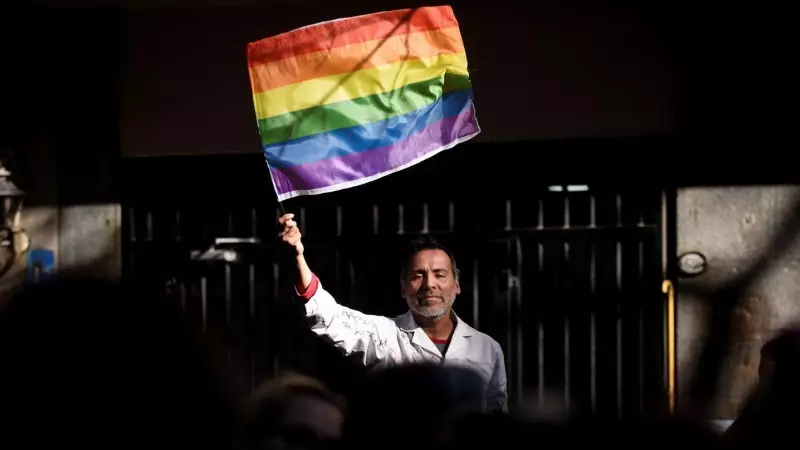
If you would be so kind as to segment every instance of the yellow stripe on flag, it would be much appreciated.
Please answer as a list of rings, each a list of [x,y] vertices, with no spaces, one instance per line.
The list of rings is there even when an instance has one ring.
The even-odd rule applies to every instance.
[[[391,91],[409,84],[423,81],[442,76],[446,73],[468,76],[466,53],[440,55],[429,58],[411,59],[399,62],[343,74],[334,75],[310,80],[258,93],[253,95],[256,115],[259,120],[316,106],[350,100],[357,98]]]

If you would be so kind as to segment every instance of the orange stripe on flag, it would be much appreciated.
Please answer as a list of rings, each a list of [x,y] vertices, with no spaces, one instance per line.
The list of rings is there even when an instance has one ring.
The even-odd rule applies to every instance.
[[[305,54],[300,56],[271,63],[249,67],[253,94],[312,79],[331,75],[335,75],[412,59],[428,58],[445,54],[461,53],[465,51],[458,27],[448,28],[395,36],[382,40],[369,41],[335,48],[329,51]]]
[[[437,6],[384,12],[322,23],[294,30],[248,44],[248,61],[251,66],[293,58],[299,55],[330,50],[334,48],[384,38],[390,35],[398,35],[458,26],[451,6]]]

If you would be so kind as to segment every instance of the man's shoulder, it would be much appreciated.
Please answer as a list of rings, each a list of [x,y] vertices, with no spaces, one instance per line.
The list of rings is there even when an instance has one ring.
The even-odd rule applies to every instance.
[[[472,334],[472,339],[480,342],[485,345],[490,346],[495,349],[500,348],[500,344],[493,338],[489,335],[474,328],[474,327],[468,325]]]
[[[408,331],[412,330],[418,327],[418,326],[414,320],[410,310],[402,314],[391,318],[390,320],[392,320],[398,328]]]

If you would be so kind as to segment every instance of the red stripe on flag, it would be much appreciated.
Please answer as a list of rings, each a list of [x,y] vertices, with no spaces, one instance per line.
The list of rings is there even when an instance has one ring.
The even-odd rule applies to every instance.
[[[298,29],[250,43],[247,48],[248,62],[250,66],[274,62],[304,54],[329,50],[341,46],[364,42],[391,36],[458,26],[451,6],[439,6],[383,12],[327,22]]]

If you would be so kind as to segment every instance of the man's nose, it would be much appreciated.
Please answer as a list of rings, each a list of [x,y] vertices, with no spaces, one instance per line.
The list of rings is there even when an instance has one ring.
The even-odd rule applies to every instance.
[[[433,284],[434,280],[433,274],[429,273],[427,273],[423,275],[422,280],[423,286],[426,287],[430,286]]]

